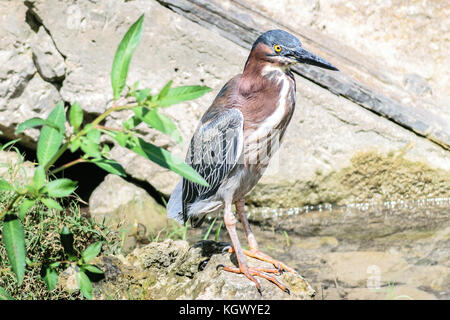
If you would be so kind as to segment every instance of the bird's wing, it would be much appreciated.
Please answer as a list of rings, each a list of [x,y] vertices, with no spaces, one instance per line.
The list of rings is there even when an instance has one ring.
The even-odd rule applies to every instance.
[[[236,164],[242,152],[243,146],[243,114],[237,109],[223,109],[198,127],[192,138],[190,146],[186,156],[186,162],[190,164],[208,183],[209,187],[202,186],[183,178],[182,194],[183,212],[184,221],[188,219],[187,206],[200,199],[205,199],[215,194],[226,176]]]

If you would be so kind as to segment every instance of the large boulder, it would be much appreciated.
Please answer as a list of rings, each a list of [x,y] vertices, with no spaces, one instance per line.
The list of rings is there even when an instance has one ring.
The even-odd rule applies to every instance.
[[[22,2],[2,1],[0,5],[0,108],[0,129],[6,137],[13,138],[16,125],[27,119],[38,116],[45,117],[60,99],[60,95],[54,84],[45,81],[40,74],[33,58],[33,53],[38,51],[31,49],[37,44],[36,36],[27,21],[27,9]],[[38,134],[36,128],[28,131],[22,142],[31,146],[35,145]],[[39,30],[39,37],[48,39],[48,35],[45,30]],[[43,49],[44,41],[40,45]],[[44,50],[43,55],[48,50]]]
[[[281,290],[275,285],[267,280],[258,278],[262,288],[262,295],[258,291],[254,283],[244,276],[224,271],[217,267],[221,265],[233,265],[230,254],[221,252],[227,243],[217,243],[213,241],[201,241],[191,247],[186,241],[167,240],[159,243],[154,242],[133,252],[125,257],[101,257],[92,262],[105,271],[105,279],[96,285],[94,291],[95,299],[104,299],[113,294],[116,298],[137,299],[147,299],[224,300],[253,300],[268,299],[285,300],[312,299],[316,293],[303,277],[289,273],[283,273],[275,277],[289,288],[290,295]],[[266,263],[251,259],[248,265],[256,267],[273,267]]]
[[[13,137],[15,124],[36,115],[45,116],[60,98],[69,103],[79,101],[84,110],[93,115],[103,112],[112,96],[109,75],[115,49],[126,30],[143,12],[146,16],[142,42],[136,51],[131,64],[128,84],[140,80],[141,85],[158,90],[171,78],[175,85],[204,84],[213,88],[213,92],[197,100],[180,104],[163,110],[176,123],[184,139],[180,146],[166,136],[144,126],[139,128],[144,139],[164,147],[182,158],[198,120],[227,80],[242,70],[248,51],[237,44],[220,36],[215,30],[209,30],[154,1],[105,1],[74,3],[68,0],[60,1],[56,7],[51,1],[33,0],[24,4],[17,2],[2,4],[12,16],[3,19],[1,32],[5,34],[3,48],[10,48],[1,57],[14,56],[21,61],[2,67],[2,73],[15,75],[19,94],[5,93],[0,101],[0,128],[7,137]],[[408,161],[419,162],[442,177],[446,183],[450,168],[450,153],[440,146],[342,97],[335,94],[300,76],[296,76],[297,86],[297,107],[283,144],[260,183],[250,196],[250,203],[257,205],[294,206],[324,202],[343,202],[355,200],[354,194],[335,184],[333,179],[342,175],[341,171],[352,165],[360,152],[376,152],[387,158],[392,153],[399,153]],[[111,152],[112,157],[122,164],[131,176],[149,183],[164,194],[169,195],[179,179],[177,175],[119,146],[115,146]],[[112,114],[105,123],[109,126],[117,126],[131,114],[125,111]],[[420,89],[420,77],[410,76],[405,83],[427,97],[430,91]],[[432,194],[442,194],[442,186],[424,182]],[[37,130],[28,130],[25,138],[31,143],[36,141]],[[373,180],[362,176],[360,185],[371,189]],[[55,59],[49,61],[43,58],[41,52],[47,52]],[[9,28],[10,19],[15,20],[16,28]],[[31,19],[39,25],[31,29]],[[42,39],[42,48],[37,43],[35,39]],[[59,81],[56,85],[44,79]],[[409,175],[417,171],[412,166]],[[426,192],[414,196],[429,196]],[[360,196],[357,201],[368,200]],[[5,81],[4,88],[11,88]],[[365,165],[377,165],[373,161]],[[377,174],[385,172],[381,167]],[[288,195],[289,201],[281,195]]]
[[[89,199],[89,211],[92,218],[100,223],[104,222],[108,226],[125,236],[126,242],[124,246],[125,252],[136,246],[136,241],[149,236],[154,236],[160,231],[169,226],[169,222],[164,208],[153,199],[144,189],[140,188],[116,175],[110,174],[105,177],[103,182],[94,190]]]

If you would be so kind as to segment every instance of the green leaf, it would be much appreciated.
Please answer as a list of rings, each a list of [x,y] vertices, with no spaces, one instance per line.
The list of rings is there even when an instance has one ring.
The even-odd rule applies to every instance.
[[[0,300],[14,300],[1,286],[0,288]]]
[[[38,166],[36,169],[36,170],[33,177],[33,187],[37,190],[38,190],[44,186],[46,182],[46,174],[44,169],[42,166]]]
[[[141,40],[142,29],[144,17],[144,14],[139,17],[139,18],[130,28],[125,35],[119,45],[115,54],[111,74],[111,80],[114,100],[117,100],[122,92],[125,86],[130,62],[135,49],[139,44]]]
[[[95,266],[90,264],[86,264],[82,266],[82,268],[92,273],[101,274],[105,273],[102,270]]]
[[[140,155],[154,162],[163,167],[171,170],[181,175],[187,179],[191,181],[199,184],[205,186],[209,186],[209,184],[205,181],[201,175],[196,172],[193,168],[177,157],[173,156],[170,152],[162,148],[146,142],[140,138],[135,137],[134,140],[135,144],[131,145],[128,141],[126,147]]]
[[[69,121],[72,126],[72,128],[73,126],[76,132],[79,127],[80,127],[83,121],[83,111],[78,102],[74,102],[71,107],[69,111]]]
[[[86,135],[87,139],[94,143],[95,144],[99,144],[100,142],[101,132],[97,129],[92,128],[92,129],[89,130]]]
[[[48,198],[42,198],[41,201],[46,207],[50,209],[54,209],[60,211],[64,210],[63,209],[59,204],[59,203],[52,199]]]
[[[66,121],[64,107],[64,105],[61,101],[52,111],[48,116],[47,120],[55,124],[59,129],[58,130],[53,127],[47,126],[47,125],[42,128],[37,147],[37,155],[38,161],[41,166],[45,167],[57,152],[63,140],[63,136],[65,121]]]
[[[81,144],[81,140],[82,139],[78,138],[74,140],[70,142],[70,143],[69,147],[71,152],[73,153],[79,149]]]
[[[81,255],[84,262],[87,263],[94,258],[100,253],[102,246],[102,241],[98,241],[91,245],[83,251]]]
[[[26,199],[26,197],[22,202],[20,206],[19,213],[19,218],[23,221],[28,210],[35,204],[35,200]]]
[[[191,100],[198,98],[211,91],[211,88],[204,86],[200,86],[196,85],[194,86],[183,86],[172,88],[171,87],[169,91],[163,98],[158,101],[158,104],[163,107],[179,103],[184,101]]]
[[[162,98],[166,97],[169,92],[171,88],[171,86],[173,82],[171,79],[163,88],[158,95],[157,100],[161,100]]]
[[[101,157],[101,153],[99,149],[99,144],[96,143],[89,139],[85,137],[82,137],[80,138],[81,142],[80,146],[83,152],[87,155],[94,158],[99,158]]]
[[[170,118],[160,113],[155,109],[148,110],[150,109],[143,107],[134,107],[133,110],[136,116],[141,120],[151,127],[159,131],[172,137],[176,141],[181,144],[182,138],[176,126]]]
[[[91,282],[86,274],[82,271],[81,271],[79,272],[78,272],[76,277],[77,277],[78,284],[81,292],[84,297],[90,300],[92,299],[92,286]]]
[[[43,279],[47,286],[49,291],[51,291],[55,289],[58,281],[58,276],[57,271],[50,267],[47,267],[45,270],[45,275],[43,278]]]
[[[128,135],[125,133],[121,131],[122,132],[108,132],[108,136],[109,135],[115,139],[119,144],[120,146],[125,147],[127,143],[128,139]]]
[[[50,182],[44,187],[43,191],[47,193],[50,197],[55,197],[59,198],[61,197],[65,197],[73,193],[76,188],[77,184],[77,182],[71,180],[66,178],[62,178],[60,179],[54,180]]]
[[[110,173],[118,175],[124,177],[127,175],[125,171],[121,165],[115,161],[114,160],[106,159],[100,158],[102,159],[98,159],[92,160],[90,161],[99,167]]]
[[[14,187],[9,183],[5,180],[1,178],[0,179],[0,190],[6,190],[10,191],[14,190]]]
[[[136,91],[136,92],[135,96],[138,103],[141,103],[148,99],[150,95],[150,88],[146,88],[141,90]]]
[[[7,214],[4,219],[2,233],[3,240],[8,257],[13,271],[16,275],[18,282],[19,287],[23,280],[25,272],[26,261],[26,257],[25,236],[23,227],[18,217],[12,214]]]
[[[60,235],[60,240],[63,247],[65,253],[71,261],[75,261],[77,260],[76,256],[76,252],[73,246],[74,240],[73,234],[70,231],[65,225],[61,230]]]
[[[36,117],[27,120],[19,124],[16,129],[15,134],[19,134],[28,129],[34,127],[46,125],[55,129],[59,130],[59,127],[55,124],[53,122]]]

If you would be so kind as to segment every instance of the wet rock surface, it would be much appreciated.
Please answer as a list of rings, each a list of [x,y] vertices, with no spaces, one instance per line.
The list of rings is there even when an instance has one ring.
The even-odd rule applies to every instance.
[[[290,289],[290,295],[282,291],[278,287],[264,279],[259,279],[263,291],[260,295],[254,284],[242,275],[226,272],[216,267],[220,265],[233,265],[232,260],[229,253],[221,253],[228,243],[219,243],[212,241],[200,241],[191,246],[185,241],[167,240],[159,243],[152,243],[136,250],[126,257],[119,258],[111,257],[98,258],[94,263],[105,271],[106,279],[99,282],[95,285],[94,294],[97,299],[103,299],[112,295],[117,299],[125,298],[130,299],[224,299],[252,300],[267,299],[312,299],[315,293],[306,280],[299,275],[285,273],[275,277]],[[272,267],[266,263],[252,259],[248,264],[256,267],[261,266]]]
[[[270,254],[292,266],[306,278],[318,293],[315,299],[449,299],[450,277],[450,221],[449,198],[443,198],[432,201],[412,202],[394,205],[390,203],[371,207],[359,206],[351,206],[340,209],[302,212],[296,215],[293,210],[276,216],[274,211],[267,210],[265,217],[272,217],[259,222],[260,226],[253,229],[260,245]]]

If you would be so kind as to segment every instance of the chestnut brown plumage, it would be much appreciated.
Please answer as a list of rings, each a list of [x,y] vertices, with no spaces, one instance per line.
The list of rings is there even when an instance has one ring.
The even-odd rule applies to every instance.
[[[270,274],[284,271],[295,272],[295,270],[259,251],[257,243],[244,212],[245,196],[257,183],[266,169],[273,154],[277,151],[295,109],[295,79],[289,67],[297,63],[304,63],[331,70],[337,70],[334,66],[304,49],[298,39],[289,33],[281,30],[271,30],[261,35],[253,45],[242,74],[237,75],[226,83],[202,118],[193,136],[185,159],[209,183],[209,187],[202,186],[185,179],[181,180],[173,192],[168,204],[168,216],[183,223],[189,219],[194,227],[200,225],[207,214],[224,209],[224,222],[232,242],[231,251],[235,252],[239,267],[222,267],[226,271],[243,274],[255,283],[259,292],[261,287],[255,276],[262,277],[276,284],[283,290],[289,292],[286,286],[279,282]],[[244,227],[250,250],[242,250],[236,231],[236,218],[232,211],[232,204],[235,204],[236,210]],[[252,268],[247,265],[244,254],[273,264],[276,268]]]

